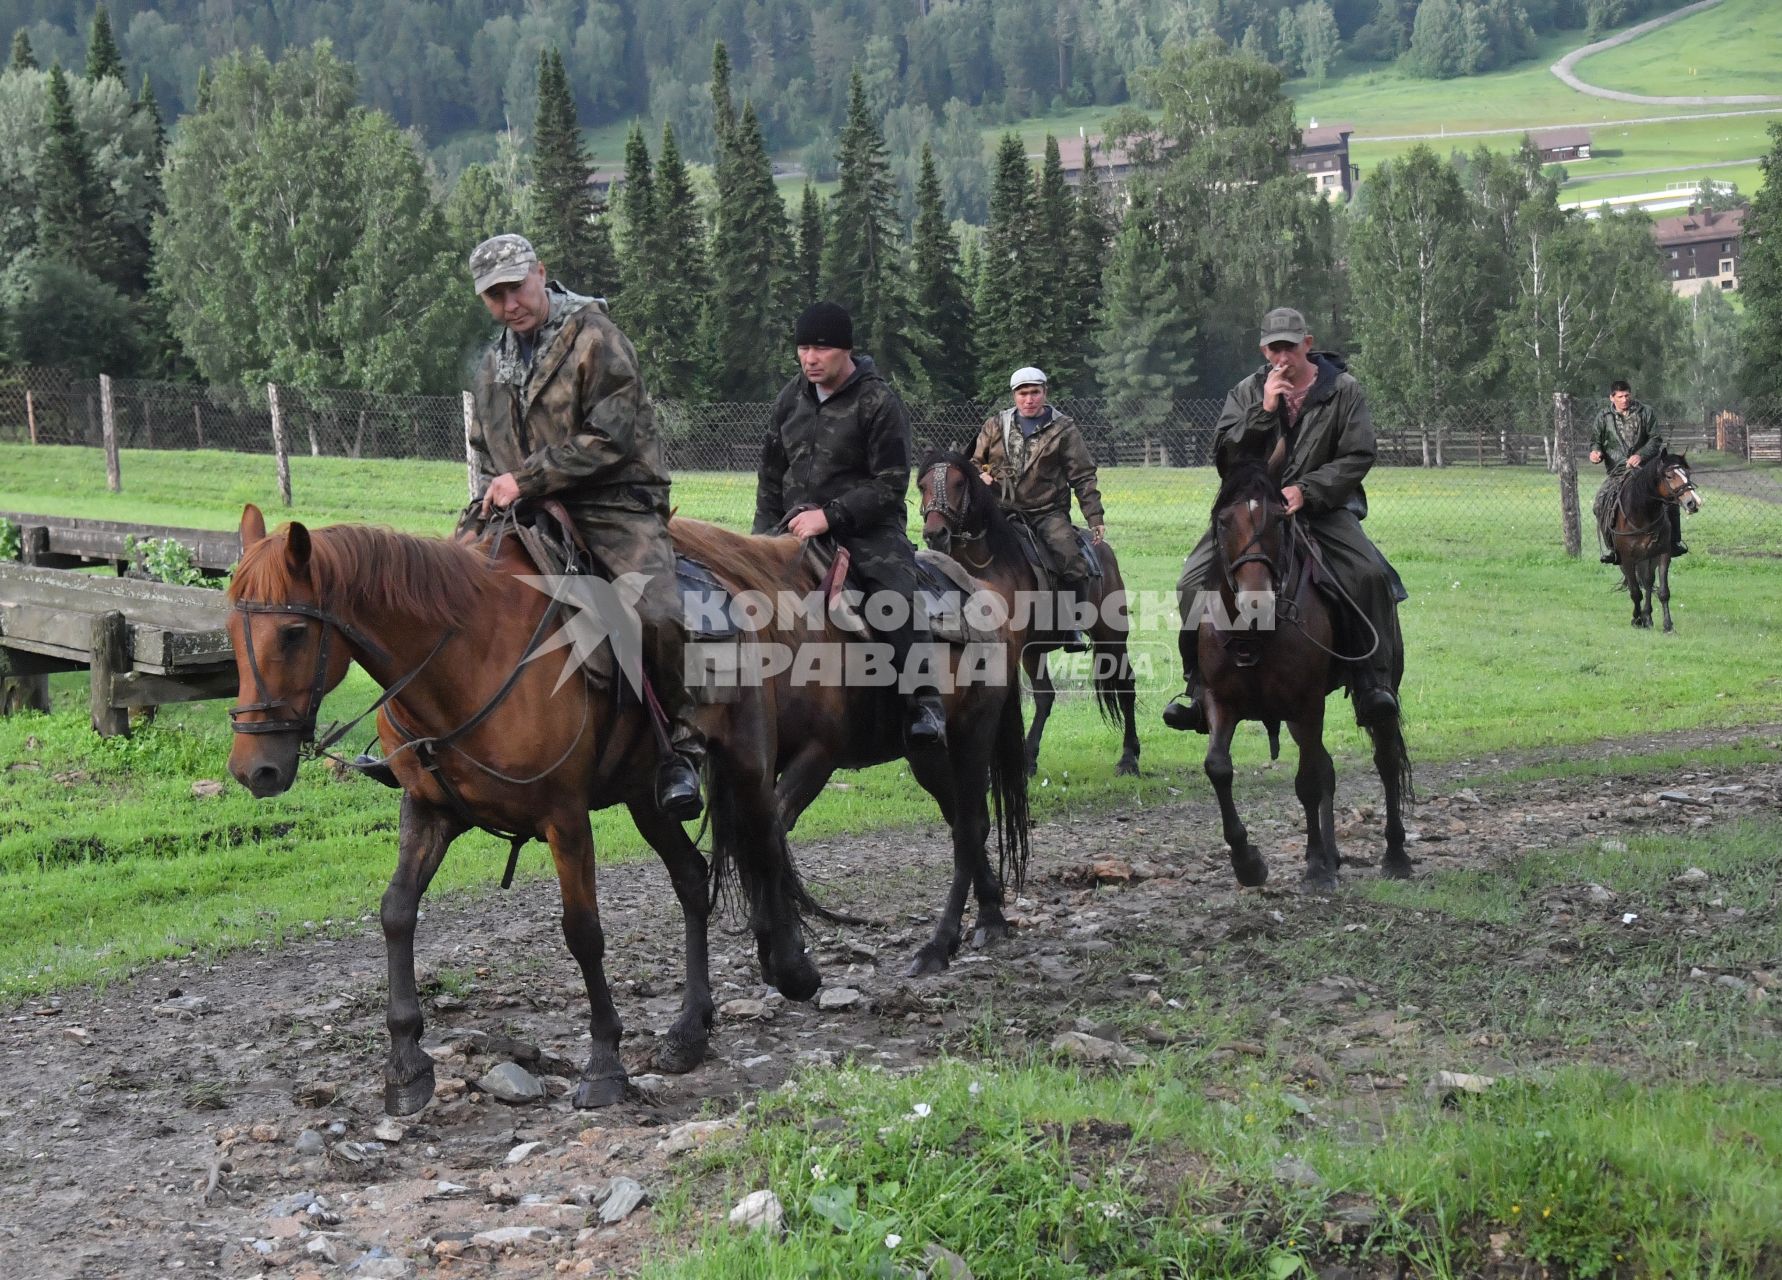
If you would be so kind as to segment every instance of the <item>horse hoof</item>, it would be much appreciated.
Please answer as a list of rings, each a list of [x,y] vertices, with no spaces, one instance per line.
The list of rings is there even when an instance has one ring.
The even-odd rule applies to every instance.
[[[387,1114],[393,1116],[412,1115],[422,1110],[432,1098],[435,1090],[434,1072],[429,1069],[411,1080],[403,1082],[386,1079],[384,1106]]]
[[[574,1107],[579,1110],[600,1108],[614,1105],[623,1100],[627,1080],[622,1076],[581,1080],[574,1095]]]
[[[1233,861],[1234,871],[1240,884],[1245,887],[1258,887],[1267,882],[1269,872],[1266,863],[1255,850],[1251,849],[1244,854],[1234,855]]]
[[[947,958],[938,947],[930,944],[919,951],[903,972],[903,976],[907,978],[930,976],[944,972],[948,967]]]
[[[1382,873],[1385,878],[1390,879],[1407,880],[1412,878],[1412,866],[1407,858],[1394,859],[1388,856],[1383,865]]]
[[[1026,762],[1025,775],[1030,779],[1037,776],[1037,759]]]
[[[1005,919],[988,922],[980,922],[974,932],[972,942],[974,948],[982,949],[996,942],[1005,940],[1011,936],[1013,931]]]
[[[1323,891],[1335,891],[1339,885],[1338,877],[1333,873],[1316,873],[1308,870],[1303,877],[1304,882],[1308,888]]]
[[[819,971],[806,955],[801,953],[793,963],[778,966],[775,974],[767,975],[767,979],[787,1000],[802,1001],[811,999],[821,987],[821,976]]]
[[[680,1040],[672,1034],[666,1037],[652,1059],[652,1066],[659,1072],[670,1074],[686,1074],[701,1065],[706,1057],[707,1043],[703,1040],[692,1042]]]
[[[1139,776],[1139,768],[1136,759],[1123,757],[1116,765],[1116,776],[1129,776],[1134,777]]]

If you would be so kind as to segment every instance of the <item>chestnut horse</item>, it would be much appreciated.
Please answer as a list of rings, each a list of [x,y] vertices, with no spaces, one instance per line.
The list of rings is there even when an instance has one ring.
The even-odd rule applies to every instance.
[[[228,624],[244,703],[231,710],[236,734],[229,771],[258,798],[281,794],[292,786],[301,749],[315,740],[318,706],[355,660],[386,690],[376,705],[378,737],[402,788],[398,862],[380,906],[388,963],[386,1110],[397,1115],[418,1112],[434,1094],[434,1063],[419,1045],[423,1022],[414,973],[414,938],[419,902],[454,839],[472,826],[548,841],[560,884],[563,932],[588,990],[592,1047],[573,1100],[578,1108],[613,1104],[622,1098],[627,1074],[617,1051],[622,1031],[605,978],[589,810],[623,804],[668,869],[686,924],[686,987],[682,1005],[655,1063],[663,1071],[688,1071],[704,1058],[714,1008],[707,973],[706,933],[711,890],[706,863],[680,826],[656,811],[652,791],[653,726],[636,698],[611,698],[582,678],[558,684],[559,661],[531,662],[562,615],[553,597],[521,580],[536,571],[513,538],[493,560],[487,547],[346,524],[312,531],[297,522],[268,537],[260,510],[249,505],[241,522],[243,556],[227,595],[234,607]],[[793,1000],[812,997],[820,979],[804,948],[799,908],[810,904],[788,859],[773,791],[773,726],[759,691],[743,690],[737,701],[699,711],[708,739],[715,863],[733,863],[747,895],[764,978]]]
[[[1699,512],[1703,502],[1690,476],[1686,456],[1670,454],[1662,449],[1658,455],[1626,473],[1616,504],[1610,531],[1625,585],[1633,602],[1632,626],[1650,629],[1653,625],[1653,598],[1655,591],[1661,606],[1664,632],[1673,631],[1668,578],[1671,544],[1670,507],[1679,506],[1692,514]]]
[[[919,471],[924,540],[930,548],[948,554],[996,590],[1012,607],[1022,661],[1034,693],[1034,719],[1025,743],[1028,774],[1036,772],[1041,739],[1056,697],[1045,655],[1064,642],[1058,632],[1038,630],[1033,624],[1031,606],[1040,591],[1038,578],[1011,520],[973,463],[960,453],[930,453]],[[1123,749],[1115,768],[1118,775],[1137,775],[1140,746],[1136,728],[1134,675],[1128,655],[1129,622],[1126,614],[1125,587],[1114,548],[1103,541],[1094,547],[1102,576],[1090,580],[1085,603],[1094,606],[1095,615],[1087,634],[1093,649],[1093,685],[1097,704],[1105,719],[1123,726]]]
[[[944,655],[939,675],[948,731],[944,746],[909,749],[903,738],[904,700],[895,689],[830,678],[859,636],[838,629],[829,611],[775,610],[775,624],[757,637],[796,653],[833,655],[829,676],[816,667],[781,669],[766,676],[776,714],[779,822],[788,833],[838,768],[863,768],[906,757],[911,774],[936,801],[951,832],[954,867],[952,883],[936,929],[908,966],[907,977],[940,972],[962,944],[965,898],[975,891],[977,914],[974,941],[980,946],[1009,934],[1003,909],[1005,877],[1018,886],[1026,870],[1029,824],[1016,638],[1005,624],[991,641],[936,646]],[[817,570],[795,537],[745,536],[702,522],[676,518],[670,526],[677,549],[710,567],[733,593],[773,601],[812,599],[822,589]],[[987,838],[995,830],[1000,864],[994,871],[988,859]]]
[[[1230,743],[1242,720],[1286,721],[1300,754],[1294,786],[1306,818],[1306,880],[1319,887],[1335,887],[1340,860],[1334,829],[1335,766],[1322,740],[1326,697],[1342,680],[1332,612],[1314,583],[1309,536],[1285,510],[1280,476],[1289,450],[1277,431],[1265,445],[1266,453],[1243,453],[1221,468],[1222,484],[1211,514],[1217,571],[1217,607],[1210,601],[1198,621],[1197,643],[1209,726],[1209,746],[1203,767],[1215,790],[1236,876],[1246,887],[1265,883],[1269,871],[1233,805]],[[1411,772],[1399,717],[1369,728],[1386,804],[1384,875],[1397,879],[1410,876],[1400,801],[1410,794]],[[1402,675],[1402,658],[1392,677],[1395,691]]]

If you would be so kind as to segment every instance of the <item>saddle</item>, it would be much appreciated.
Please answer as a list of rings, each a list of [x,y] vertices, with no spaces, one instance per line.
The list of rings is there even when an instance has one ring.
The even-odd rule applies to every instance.
[[[953,644],[994,643],[1000,639],[995,631],[973,625],[966,616],[965,600],[981,586],[951,557],[925,548],[915,552],[916,576],[915,607],[922,609],[932,638]],[[844,630],[868,638],[873,630],[850,599],[849,592],[864,596],[867,586],[850,572],[848,550],[827,537],[805,541],[803,555],[817,575],[832,620]]]
[[[1036,531],[1021,512],[1010,509],[1007,513],[1014,528],[1041,590],[1056,590],[1056,569],[1050,552]],[[1073,525],[1072,530],[1084,560],[1089,567],[1088,582],[1103,578],[1103,571],[1092,536],[1086,529]]]

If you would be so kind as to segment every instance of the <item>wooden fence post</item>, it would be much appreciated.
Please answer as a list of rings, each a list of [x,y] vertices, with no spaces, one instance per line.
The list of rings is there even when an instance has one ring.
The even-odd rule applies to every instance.
[[[30,443],[35,446],[38,442],[38,434],[33,391],[26,390],[26,404],[29,438]]]
[[[109,375],[101,374],[99,378],[101,398],[101,427],[105,454],[108,491],[115,493],[121,490],[121,477],[117,438],[112,380]]]
[[[478,470],[476,454],[471,442],[471,435],[474,417],[474,398],[471,392],[462,392],[462,407],[465,436],[465,454],[467,466],[467,481],[469,498],[474,501],[478,495]]]
[[[267,385],[271,420],[271,426],[275,455],[278,486],[281,499],[285,506],[292,506],[292,494],[289,461],[278,387],[270,381]]]
[[[1566,553],[1575,558],[1581,555],[1581,525],[1577,470],[1572,437],[1572,405],[1570,395],[1562,391],[1553,393],[1555,449],[1557,455],[1563,536]]]
[[[115,610],[93,616],[90,655],[90,709],[93,728],[103,737],[127,735],[129,731],[129,714],[127,708],[112,705],[113,677],[129,671],[128,626],[124,613]]]
[[[204,432],[201,403],[194,402],[193,407],[196,435],[196,447],[201,450],[205,448]]]

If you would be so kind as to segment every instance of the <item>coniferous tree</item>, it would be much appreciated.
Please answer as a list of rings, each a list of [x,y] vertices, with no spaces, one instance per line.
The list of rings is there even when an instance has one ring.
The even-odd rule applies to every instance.
[[[1067,274],[1072,258],[1075,207],[1065,178],[1057,138],[1047,134],[1043,161],[1036,180],[1031,276],[1047,296],[1034,319],[1034,348],[1025,361],[1046,370],[1055,390],[1072,386],[1064,371],[1071,358],[1072,317],[1067,294]]]
[[[1031,255],[1035,225],[1030,201],[1034,186],[1024,148],[1017,134],[1003,136],[997,154],[990,201],[989,222],[984,235],[974,306],[980,392],[988,398],[1000,400],[1008,393],[1007,380],[1013,370],[1031,362],[1038,332],[1034,313],[1041,308],[1042,299],[1025,291],[1025,273],[1036,270]]]
[[[15,71],[40,69],[27,32],[22,28],[16,31],[12,42],[9,69]]]
[[[165,154],[166,136],[163,118],[149,76],[144,73],[135,109],[152,122],[152,146],[148,158],[152,171],[158,174]]]
[[[707,335],[712,364],[712,390],[719,400],[767,399],[777,392],[790,349],[791,239],[783,204],[775,186],[761,127],[752,102],[745,102],[741,118],[721,148],[718,170],[717,226],[713,242]]]
[[[882,374],[894,382],[913,372],[913,359],[904,335],[908,309],[902,285],[902,258],[895,186],[883,138],[868,109],[862,77],[856,68],[851,80],[849,113],[838,151],[839,187],[831,202],[831,226],[824,246],[823,295],[847,308],[852,316],[857,349],[872,355]]]
[[[1770,147],[1760,164],[1764,179],[1746,215],[1741,281],[1745,310],[1743,329],[1744,383],[1750,393],[1770,398],[1782,397],[1782,365],[1775,356],[1782,343],[1782,123],[1769,126]]]
[[[127,83],[126,70],[114,38],[108,12],[101,3],[96,7],[91,24],[86,57],[85,78],[95,83],[108,76],[114,77],[122,84]]]
[[[1148,193],[1141,187],[1133,189],[1134,203],[1116,240],[1106,279],[1096,366],[1103,392],[1115,400],[1114,421],[1149,428],[1161,426],[1169,417],[1174,399],[1186,395],[1194,375],[1193,347],[1194,323],[1183,302],[1186,293],[1160,239]]]
[[[210,109],[212,105],[211,79],[208,66],[200,67],[196,83],[194,98],[194,112],[203,112]]]
[[[704,318],[709,285],[704,240],[705,230],[693,191],[690,174],[682,158],[672,125],[665,124],[654,180],[655,214],[650,242],[656,327],[650,373],[653,385],[666,398],[691,399],[702,394],[709,364]]]
[[[626,142],[624,176],[617,200],[617,208],[626,260],[625,278],[628,291],[643,284],[637,269],[654,211],[652,163],[640,124],[634,123]]]
[[[918,388],[927,400],[943,402],[971,399],[976,387],[972,318],[967,288],[960,269],[958,244],[948,221],[931,145],[924,144],[916,193],[916,214],[911,255],[911,270],[917,354],[921,375]]]
[[[1063,274],[1063,301],[1067,324],[1060,378],[1079,396],[1099,393],[1099,381],[1093,365],[1094,333],[1102,302],[1102,278],[1116,224],[1107,193],[1099,178],[1093,142],[1085,142],[1082,177],[1073,214],[1070,245]]]
[[[713,109],[713,126],[715,145],[720,154],[726,141],[736,124],[735,111],[731,88],[731,66],[726,45],[720,41],[715,44],[712,65],[711,94]]]
[[[444,212],[449,240],[458,254],[466,259],[474,246],[495,235],[512,232],[519,223],[509,190],[488,166],[473,163],[463,170],[446,203]]]
[[[66,77],[59,64],[52,67],[47,84],[45,132],[38,159],[37,196],[38,245],[45,255],[111,284],[119,265],[119,246],[113,232],[105,192],[93,166],[90,146],[74,117]]]
[[[820,297],[825,234],[826,212],[823,199],[817,191],[813,180],[807,175],[800,208],[798,240],[798,284],[807,305]]]
[[[537,251],[552,275],[576,292],[615,296],[620,284],[609,230],[602,215],[601,201],[588,182],[593,166],[582,137],[560,52],[553,47],[541,53],[538,75],[538,106],[534,130],[535,184],[532,213]]]

